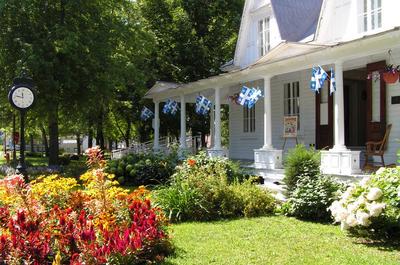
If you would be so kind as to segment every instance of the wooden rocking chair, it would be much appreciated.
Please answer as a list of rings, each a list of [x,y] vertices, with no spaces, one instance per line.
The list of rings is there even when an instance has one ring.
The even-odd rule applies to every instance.
[[[381,158],[382,164],[385,168],[384,155],[384,154],[392,126],[392,124],[388,124],[390,125],[387,125],[386,130],[384,137],[382,141],[375,142],[371,141],[366,143],[365,161],[364,168],[366,168],[369,163],[368,158],[371,156],[380,156]]]

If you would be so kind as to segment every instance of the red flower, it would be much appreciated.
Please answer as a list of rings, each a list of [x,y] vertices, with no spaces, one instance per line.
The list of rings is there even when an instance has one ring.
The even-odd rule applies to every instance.
[[[188,165],[190,166],[194,166],[196,164],[196,160],[192,159],[188,159]]]

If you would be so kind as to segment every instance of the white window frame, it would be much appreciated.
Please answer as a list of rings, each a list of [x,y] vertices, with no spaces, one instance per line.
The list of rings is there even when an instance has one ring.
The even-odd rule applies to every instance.
[[[258,44],[259,56],[261,57],[265,55],[270,49],[270,17],[266,17],[258,21]]]
[[[300,84],[299,80],[294,82],[286,83],[284,85],[284,116],[297,116],[298,118],[298,129],[300,129]]]
[[[243,107],[243,132],[246,133],[255,133],[256,127],[255,111],[256,107],[254,106],[251,108]]]
[[[382,0],[359,0],[359,26],[359,32],[367,32],[376,30],[382,27]]]

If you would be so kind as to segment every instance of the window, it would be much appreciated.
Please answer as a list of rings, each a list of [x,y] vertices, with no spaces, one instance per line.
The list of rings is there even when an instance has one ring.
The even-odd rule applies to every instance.
[[[288,83],[284,84],[284,115],[287,116],[297,116],[298,118],[298,128],[300,128],[300,116],[299,87],[299,82],[291,82],[293,83]]]
[[[259,41],[258,39],[259,45],[259,54],[260,56],[264,56],[270,49],[270,21],[269,17],[261,20],[259,20],[258,25]]]
[[[255,105],[254,107],[250,109],[246,107],[243,108],[243,131],[246,133],[254,133],[255,131]]]
[[[382,27],[382,0],[359,0],[361,3],[359,9],[359,31],[362,32],[366,32],[368,31],[377,29]]]

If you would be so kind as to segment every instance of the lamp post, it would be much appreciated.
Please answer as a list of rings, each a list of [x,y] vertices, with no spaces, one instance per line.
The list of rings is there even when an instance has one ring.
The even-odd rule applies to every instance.
[[[20,113],[20,155],[18,164],[16,168],[18,174],[22,174],[27,182],[28,176],[26,171],[25,156],[25,120],[26,112],[32,107],[35,100],[35,95],[33,87],[33,81],[29,78],[23,77],[14,79],[13,84],[8,94],[8,98],[12,106],[17,109]]]

